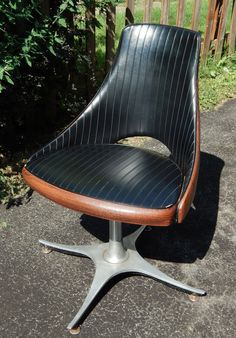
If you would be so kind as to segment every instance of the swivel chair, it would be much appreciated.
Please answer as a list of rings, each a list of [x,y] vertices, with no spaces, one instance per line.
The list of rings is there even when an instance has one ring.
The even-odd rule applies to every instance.
[[[188,286],[166,275],[143,259],[136,250],[135,242],[146,226],[168,226],[175,222],[180,223],[184,220],[193,200],[196,188],[199,167],[200,147],[200,133],[197,82],[200,42],[200,34],[194,31],[175,27],[151,24],[129,25],[123,30],[117,54],[112,67],[96,95],[80,115],[58,136],[34,154],[23,169],[23,176],[29,186],[47,198],[57,203],[85,214],[109,220],[109,242],[104,244],[73,246],[53,243],[43,240],[39,242],[48,249],[91,258],[95,264],[96,270],[93,282],[84,303],[68,327],[71,333],[76,333],[91,305],[106,283],[115,276],[126,273],[143,274],[196,295],[206,295],[205,291]],[[133,136],[150,136],[162,142],[170,151],[171,155],[167,157],[157,152],[116,143],[121,139]],[[140,225],[139,229],[123,238],[121,226],[130,223]]]

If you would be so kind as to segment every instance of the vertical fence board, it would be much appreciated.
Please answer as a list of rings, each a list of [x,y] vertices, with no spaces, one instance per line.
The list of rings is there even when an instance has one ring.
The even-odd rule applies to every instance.
[[[150,23],[151,21],[152,10],[153,4],[153,0],[145,0],[144,5],[144,15],[143,22],[146,23]]]
[[[88,55],[92,64],[95,64],[95,26],[93,22],[95,17],[95,1],[91,1],[91,5],[90,6],[86,11],[86,33],[87,31],[86,39],[86,47]]]
[[[216,1],[217,0],[208,0],[208,13],[206,23],[206,27],[204,39],[202,55],[202,59],[203,63],[206,63],[207,57],[209,50],[211,39],[211,33],[213,24],[214,16],[214,12]]]
[[[163,24],[168,24],[169,12],[170,0],[162,0],[161,7],[161,14],[160,23]]]
[[[179,0],[178,2],[177,15],[176,22],[176,26],[183,27],[184,21],[185,10],[186,0]]]
[[[194,1],[193,12],[191,26],[192,30],[193,30],[197,31],[199,26],[199,21],[201,5],[201,0],[196,0]]]
[[[95,0],[90,1],[90,7],[86,9],[86,50],[88,57],[89,61],[88,65],[87,82],[87,96],[89,100],[93,95],[94,90],[95,86],[95,71],[96,53],[96,49],[95,28],[94,20],[95,16]]]
[[[223,4],[223,0],[216,0],[215,8],[214,11],[215,11],[212,30],[211,36],[211,40],[216,40],[217,38],[218,31],[219,27],[220,17],[222,9]]]
[[[107,3],[106,14],[106,48],[105,67],[105,68],[106,73],[109,69],[112,63],[114,57],[115,51],[115,32],[116,12],[116,6],[111,3]]]
[[[233,10],[232,14],[231,23],[229,39],[229,54],[233,54],[235,51],[236,35],[236,2],[234,2]]]
[[[134,0],[126,0],[126,4],[125,21],[125,25],[131,24],[134,23]]]
[[[49,15],[50,11],[50,0],[42,0],[41,3],[41,9],[43,14]]]
[[[215,47],[215,57],[220,58],[222,51],[225,35],[227,15],[230,1],[228,0],[208,0],[208,12],[206,22],[206,26],[203,43],[202,44],[202,60],[205,64],[211,47],[211,42],[214,41]],[[106,58],[105,63],[106,71],[108,70],[112,62],[114,56],[115,42],[115,25],[116,7],[109,2],[107,9],[106,51]],[[95,65],[95,27],[91,23],[91,17],[95,17],[95,6],[91,6],[86,15],[87,39],[87,51],[93,65]],[[236,32],[236,2],[233,1],[231,24],[229,38],[229,53],[231,54],[235,52]],[[193,4],[193,9],[191,27],[194,30],[198,30],[202,0],[195,0]],[[161,13],[160,24],[168,24],[170,7],[170,0],[161,0]],[[125,25],[130,24],[134,22],[134,0],[126,0]],[[186,5],[186,0],[179,0],[177,9],[176,24],[178,26],[183,26],[184,22],[184,17]],[[153,4],[153,0],[144,0],[144,14],[143,21],[149,23],[151,19]],[[92,0],[93,5],[96,0]]]
[[[220,19],[218,31],[216,44],[215,53],[215,57],[216,59],[220,59],[222,51],[224,40],[226,27],[227,15],[228,10],[229,6],[229,0],[223,0],[223,5],[222,7]]]

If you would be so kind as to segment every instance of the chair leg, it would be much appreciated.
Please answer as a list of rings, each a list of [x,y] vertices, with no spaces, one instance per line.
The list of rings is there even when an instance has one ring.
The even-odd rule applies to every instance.
[[[83,256],[91,258],[93,247],[92,245],[78,245],[80,246],[74,245],[68,245],[57,243],[52,242],[44,240],[39,240],[39,243],[43,245],[47,250],[48,248],[48,252],[53,251],[57,251],[62,253],[69,254],[77,256]]]
[[[70,323],[68,324],[67,329],[71,331],[78,327],[82,322],[89,310],[89,309],[96,299],[99,294],[102,290],[106,283],[114,277],[112,270],[108,271],[104,270],[104,266],[96,269],[95,275],[89,291],[81,307],[78,312]]]
[[[202,296],[206,295],[206,292],[204,290],[192,287],[176,280],[162,272],[159,269],[152,265],[140,256],[137,251],[132,253],[135,264],[135,268],[131,267],[130,272],[131,272],[147,276],[157,280],[169,284],[167,285],[173,286],[189,293],[197,295]]]
[[[127,248],[131,249],[136,250],[136,246],[135,245],[136,241],[143,231],[145,230],[146,226],[140,226],[138,229],[129,235],[127,235],[123,240],[124,246],[127,250]]]
[[[133,233],[125,237],[123,241],[125,247],[129,253],[129,260],[131,260],[131,264],[129,272],[136,273],[147,276],[168,284],[172,286],[176,287],[193,294],[201,296],[207,295],[205,291],[200,289],[194,288],[176,280],[170,277],[149,263],[137,252],[136,248],[135,243],[138,237],[142,232],[145,228],[145,226],[141,226],[140,228]]]

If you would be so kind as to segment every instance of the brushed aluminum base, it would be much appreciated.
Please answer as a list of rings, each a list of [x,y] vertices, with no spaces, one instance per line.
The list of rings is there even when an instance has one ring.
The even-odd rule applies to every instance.
[[[192,294],[202,296],[206,295],[206,291],[192,287],[177,281],[163,273],[158,269],[146,261],[137,251],[135,245],[136,240],[145,228],[145,226],[140,227],[136,231],[122,239],[122,234],[121,223],[110,221],[110,239],[108,243],[93,245],[86,245],[74,246],[54,243],[43,240],[38,241],[46,248],[68,254],[79,256],[84,256],[89,258],[94,262],[96,269],[95,275],[89,291],[85,299],[83,304],[77,314],[69,324],[67,328],[73,333],[85,319],[85,316],[95,299],[108,281],[120,274],[130,273],[144,275],[178,288]]]

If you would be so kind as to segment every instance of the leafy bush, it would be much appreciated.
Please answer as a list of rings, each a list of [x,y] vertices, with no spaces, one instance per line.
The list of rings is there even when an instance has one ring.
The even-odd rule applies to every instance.
[[[25,160],[20,160],[14,159],[13,161],[9,161],[4,155],[0,153],[0,159],[2,163],[2,167],[0,169],[0,203],[9,205],[14,204],[19,204],[25,196],[30,194],[30,188],[25,185],[20,172]]]
[[[15,154],[26,149],[30,152],[51,137],[52,131],[64,125],[78,109],[78,105],[84,102],[86,78],[86,73],[88,62],[85,45],[86,29],[84,24],[86,7],[91,5],[91,0],[57,0],[0,0],[0,7],[0,132],[0,202],[7,203],[24,195],[29,190],[25,186],[19,173],[23,165],[22,161],[16,163]],[[98,1],[100,6],[102,1]]]
[[[51,1],[29,0],[31,1],[17,0],[13,1],[5,0],[0,1],[0,43],[1,57],[0,68],[0,92],[7,87],[8,84],[14,85],[14,78],[20,75],[20,70],[26,66],[30,67],[35,66],[40,63],[46,66],[52,61],[56,67],[54,56],[57,56],[64,63],[68,64],[75,51],[77,53],[76,57],[79,58],[80,54],[78,49],[73,49],[75,44],[75,39],[81,36],[80,24],[83,20],[84,16],[84,7],[74,0],[64,0],[58,1],[56,5],[50,6]],[[76,13],[76,24],[72,18]]]
[[[84,23],[86,6],[91,2],[87,0],[80,2],[76,0],[17,0],[13,1],[4,0],[0,2],[0,100],[0,144],[14,149],[30,142],[28,139],[36,134],[42,135],[48,129],[53,130],[57,121],[61,119],[70,119],[69,114],[76,111],[86,92],[86,79],[87,59],[85,46],[86,32]]]
[[[20,172],[14,173],[13,174],[12,169],[9,165],[4,171],[4,169],[0,169],[0,199],[1,203],[10,205],[11,204],[20,204],[23,198],[30,190],[30,188],[25,185],[21,176]]]

